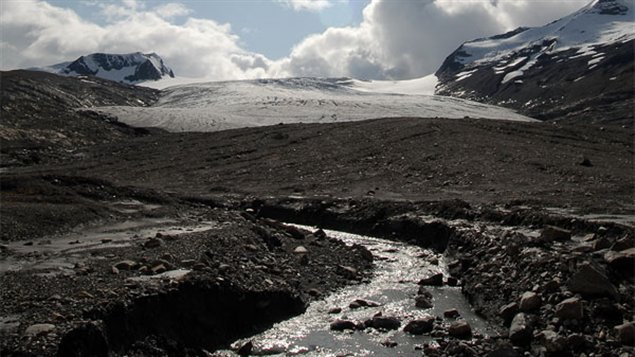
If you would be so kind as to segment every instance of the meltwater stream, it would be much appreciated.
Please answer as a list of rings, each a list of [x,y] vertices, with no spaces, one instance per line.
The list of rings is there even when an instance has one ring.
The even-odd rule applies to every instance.
[[[342,289],[322,300],[312,303],[304,314],[277,324],[263,333],[249,338],[254,343],[253,354],[286,356],[297,354],[311,356],[385,356],[390,355],[421,356],[422,351],[415,349],[426,343],[435,344],[430,335],[414,336],[402,331],[403,327],[410,321],[428,315],[442,318],[437,324],[450,324],[455,319],[443,319],[443,311],[450,309],[458,309],[461,317],[469,322],[474,333],[487,334],[488,330],[486,322],[477,316],[461,293],[459,287],[427,287],[433,296],[433,308],[425,309],[415,307],[415,298],[418,288],[417,282],[430,274],[447,271],[443,257],[431,251],[414,246],[386,240],[334,231],[325,231],[330,236],[340,239],[348,244],[358,243],[364,246],[373,253],[375,264],[374,274],[370,282],[350,286]],[[401,328],[393,331],[380,331],[373,329],[346,332],[330,331],[330,323],[336,319],[345,319],[362,322],[380,312],[384,316],[395,316],[401,321]],[[362,299],[380,303],[378,307],[350,309],[349,304],[357,299]],[[341,308],[342,312],[335,314],[328,314],[332,308]],[[398,344],[393,347],[386,347],[384,343],[389,340]],[[314,228],[299,226],[308,229]]]

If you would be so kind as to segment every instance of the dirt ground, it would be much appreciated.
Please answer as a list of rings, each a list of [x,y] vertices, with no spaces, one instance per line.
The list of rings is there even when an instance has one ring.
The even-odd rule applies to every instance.
[[[613,327],[633,321],[633,277],[632,270],[633,228],[632,223],[600,223],[588,221],[582,214],[613,214],[632,218],[634,211],[633,131],[624,128],[573,123],[525,123],[471,119],[454,120],[415,118],[378,119],[351,123],[282,125],[207,133],[172,133],[134,129],[89,113],[75,112],[76,99],[102,89],[98,82],[79,88],[44,74],[44,85],[36,75],[14,77],[14,92],[3,91],[3,120],[0,124],[2,165],[0,173],[0,286],[1,355],[203,355],[263,329],[274,322],[301,313],[308,302],[347,284],[363,283],[372,270],[372,257],[361,247],[347,247],[316,232],[302,232],[280,225],[279,221],[305,223],[402,240],[443,251],[456,262],[451,273],[475,307],[503,331],[499,339],[461,342],[443,333],[441,349],[426,351],[427,355],[482,355],[469,348],[480,344],[478,351],[501,350],[511,355],[572,355],[579,352],[611,355],[610,351],[633,352]],[[529,291],[540,295],[544,304],[527,314],[535,332],[530,345],[508,339],[509,322],[497,314],[500,307]],[[614,292],[598,297],[575,292],[569,280],[591,263]],[[579,321],[554,320],[555,305],[571,297],[584,299],[584,317]],[[100,228],[154,221],[132,236],[113,238]],[[565,231],[565,242],[544,240],[522,233],[526,230],[549,230],[552,225]],[[115,85],[106,92],[113,101],[136,99],[132,88]],[[579,343],[569,351],[550,339],[555,335]],[[158,95],[149,90],[138,95],[147,105]],[[432,226],[420,220],[429,214],[445,221]],[[185,278],[159,274],[185,269],[192,272]],[[205,342],[199,334],[184,330],[218,335],[218,339]],[[448,222],[458,219],[470,227],[465,232]],[[219,311],[230,311],[239,318],[218,318]],[[613,313],[611,320],[600,319],[603,310]],[[58,86],[66,95],[50,99]],[[186,325],[176,329],[172,323],[180,317]],[[501,225],[490,233],[483,225]],[[196,305],[201,299],[215,302],[204,306]],[[210,228],[199,232],[196,227],[210,223]],[[66,101],[64,106],[55,106],[55,100]],[[506,279],[491,279],[501,273]]]

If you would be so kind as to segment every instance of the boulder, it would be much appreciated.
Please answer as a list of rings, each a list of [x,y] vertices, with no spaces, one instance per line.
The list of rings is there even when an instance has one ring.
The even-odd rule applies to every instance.
[[[366,327],[370,327],[378,329],[391,330],[396,330],[401,326],[401,322],[396,317],[384,316],[374,316],[372,319],[366,320],[364,324]]]
[[[467,321],[463,320],[455,322],[448,328],[448,331],[449,335],[458,338],[470,338],[472,334],[472,332],[471,327]]]
[[[611,242],[605,237],[600,237],[600,238],[594,241],[593,244],[593,250],[596,251],[609,248],[611,247]]]
[[[563,351],[567,346],[567,341],[564,337],[559,335],[555,332],[550,330],[546,330],[541,332],[540,336],[542,345],[546,348],[547,352],[551,353],[555,353]]]
[[[509,338],[512,343],[517,346],[526,346],[530,344],[533,337],[533,332],[529,322],[525,314],[523,313],[516,314],[511,323],[509,331]]]
[[[123,260],[114,264],[113,267],[116,268],[121,271],[122,270],[131,270],[136,269],[136,268],[138,265],[139,264],[135,262],[130,260]]]
[[[617,252],[615,251],[610,251],[605,254],[604,258],[610,268],[615,271],[625,276],[630,276],[632,277],[635,271],[635,248],[630,248],[625,250]]]
[[[361,299],[357,299],[355,300],[349,304],[349,308],[354,309],[360,308],[363,307],[377,307],[381,305],[379,303],[368,300]]]
[[[45,335],[51,332],[56,329],[56,325],[45,323],[41,323],[43,324],[34,324],[26,328],[25,332],[23,333],[27,336],[36,336]]]
[[[517,314],[519,310],[519,305],[514,302],[503,306],[499,309],[499,314],[504,321],[506,325],[510,324],[515,315]]]
[[[615,334],[620,343],[624,345],[628,345],[633,346],[635,343],[635,325],[633,322],[629,322],[614,327]]]
[[[519,307],[520,310],[526,312],[536,310],[539,308],[542,302],[541,297],[537,294],[533,292],[525,292],[521,297]]]
[[[561,319],[566,320],[571,320],[573,319],[578,320],[582,319],[583,315],[583,304],[581,299],[573,297],[573,298],[566,299],[556,305],[555,310],[555,316]]]
[[[426,295],[417,295],[415,298],[415,306],[421,308],[425,309],[432,308],[433,306],[431,297],[429,297]]]
[[[458,310],[453,308],[454,309],[449,309],[444,311],[443,314],[445,318],[456,318],[460,316],[460,314]]]
[[[541,234],[541,241],[548,242],[558,241],[559,242],[567,241],[571,239],[571,231],[557,227],[547,225],[543,230]]]
[[[236,353],[240,356],[247,356],[251,355],[252,351],[254,346],[252,341],[248,341],[244,343],[237,348]]]
[[[356,325],[353,321],[347,320],[338,319],[333,321],[330,325],[330,329],[335,331],[354,330],[356,329]]]
[[[574,293],[579,293],[585,296],[589,296],[593,297],[598,296],[607,296],[615,299],[619,299],[619,295],[617,290],[607,277],[606,274],[599,269],[588,264],[585,264],[572,276],[567,285],[570,291]]]
[[[427,316],[422,318],[411,321],[404,327],[403,331],[415,335],[419,335],[430,332],[433,330],[435,318],[431,316]]]
[[[309,252],[308,249],[303,246],[299,246],[295,248],[293,252],[295,254],[307,254]]]
[[[442,273],[438,273],[422,279],[418,282],[419,285],[428,286],[442,286],[443,284],[443,275]]]
[[[162,239],[160,238],[154,237],[156,238],[150,238],[145,241],[143,245],[146,248],[156,248],[162,246],[164,243]]]

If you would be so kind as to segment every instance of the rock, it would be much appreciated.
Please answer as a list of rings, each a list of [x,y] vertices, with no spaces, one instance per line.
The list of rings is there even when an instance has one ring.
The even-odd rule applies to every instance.
[[[52,324],[44,323],[42,324],[35,324],[28,327],[27,328],[24,333],[27,336],[36,336],[45,335],[55,330],[56,326]]]
[[[467,321],[463,320],[455,322],[449,327],[448,331],[449,335],[458,338],[470,338],[472,334],[472,332],[471,327]]]
[[[561,282],[559,278],[555,278],[545,283],[541,288],[541,290],[545,292],[554,292],[558,290],[561,286]]]
[[[421,286],[418,288],[417,295],[422,295],[427,297],[430,299],[434,298],[433,297],[432,294],[428,291],[426,287],[422,286]]]
[[[628,345],[633,346],[635,343],[635,325],[633,322],[629,322],[614,327],[615,334],[619,342],[624,345]]]
[[[349,304],[349,308],[354,309],[360,308],[363,307],[376,307],[380,306],[380,304],[372,301],[361,299],[357,299],[355,300]]]
[[[419,285],[428,286],[442,286],[443,284],[443,273],[439,273],[420,280],[418,283]]]
[[[579,162],[578,164],[581,166],[587,167],[591,167],[593,166],[591,162],[588,158],[584,157],[582,157]]]
[[[432,316],[427,316],[422,318],[411,321],[404,327],[403,331],[415,335],[419,335],[433,331],[435,318]]]
[[[539,295],[533,292],[526,292],[521,296],[519,308],[522,311],[526,312],[535,310],[539,308],[541,304],[541,299]]]
[[[138,265],[139,264],[135,262],[130,260],[123,260],[119,262],[118,262],[113,265],[113,267],[119,270],[131,270],[136,269],[136,268]]]
[[[397,346],[399,344],[396,341],[388,339],[389,340],[382,341],[381,344],[386,347],[393,348]]]
[[[253,343],[251,340],[246,342],[241,345],[236,349],[236,353],[241,356],[249,356],[251,353],[253,349]]]
[[[421,308],[425,309],[432,308],[433,306],[431,297],[429,297],[426,295],[417,295],[415,298],[415,306]]]
[[[632,277],[635,271],[635,248],[631,248],[618,252],[610,251],[605,254],[604,258],[610,268],[615,271],[622,275]]]
[[[515,302],[502,306],[499,310],[499,314],[503,319],[504,320],[506,325],[510,324],[515,315],[517,314],[519,310],[519,305]]]
[[[308,249],[303,246],[299,246],[295,248],[293,252],[295,254],[307,254],[309,252]]]
[[[401,326],[401,322],[396,317],[384,316],[375,316],[364,323],[366,327],[371,327],[377,329],[392,330],[396,330]]]
[[[447,285],[450,286],[458,286],[459,284],[459,280],[456,278],[452,277],[448,277],[447,280]]]
[[[583,349],[587,343],[587,341],[583,334],[572,334],[567,337],[567,344],[572,350],[577,351]]]
[[[167,269],[164,264],[157,264],[150,268],[151,274],[156,275],[154,274],[159,274],[164,272],[168,270]]]
[[[541,335],[541,342],[546,349],[550,353],[554,353],[563,351],[567,346],[567,342],[565,338],[559,335],[555,332],[550,330],[546,330],[541,332],[540,337]]]
[[[120,270],[119,272],[119,269],[114,266],[112,266],[111,269],[111,273],[115,275],[119,274]]]
[[[443,313],[444,317],[449,318],[456,318],[460,316],[460,314],[458,310],[456,309],[448,309],[450,310],[445,310]]]
[[[334,308],[332,308],[328,310],[328,314],[337,314],[342,312],[342,308],[336,307]]]
[[[162,239],[160,238],[154,237],[156,238],[150,238],[145,241],[143,245],[146,248],[156,248],[164,245],[164,243]]]
[[[593,242],[593,251],[596,251],[610,248],[611,247],[611,243],[607,238],[603,237],[601,237]]]
[[[599,269],[588,264],[585,264],[575,273],[567,284],[570,291],[574,293],[579,293],[585,296],[607,296],[618,300],[619,295],[617,290],[604,273],[599,270]]]
[[[252,244],[246,244],[244,247],[246,251],[254,252],[258,251],[258,247],[256,245]]]
[[[337,319],[330,323],[330,329],[335,331],[354,330],[356,329],[356,325],[353,321]]]
[[[326,233],[321,229],[319,229],[314,232],[313,233],[314,236],[319,239],[323,239],[327,237]]]
[[[355,279],[357,276],[357,271],[355,268],[348,266],[338,265],[337,272],[338,274],[343,276],[349,279]]]
[[[533,332],[526,316],[524,313],[517,313],[513,319],[509,331],[509,338],[512,343],[517,346],[526,346],[530,344],[533,337]]]
[[[555,316],[561,319],[565,320],[569,320],[573,319],[578,320],[582,319],[583,315],[583,305],[581,299],[573,297],[573,298],[566,299],[556,305],[555,310]]]
[[[631,248],[635,248],[635,238],[631,237],[623,237],[615,242],[611,248],[611,250],[617,251],[621,251],[626,250]]]
[[[548,242],[558,241],[559,242],[567,241],[571,239],[571,231],[557,227],[553,226],[545,226],[541,234],[541,241]]]

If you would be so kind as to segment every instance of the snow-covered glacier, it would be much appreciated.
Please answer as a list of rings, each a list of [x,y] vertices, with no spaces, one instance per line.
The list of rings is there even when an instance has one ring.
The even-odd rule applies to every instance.
[[[430,86],[431,80],[400,82],[369,82],[343,78],[288,78],[198,83],[167,87],[159,101],[149,107],[131,107],[123,106],[101,107],[96,109],[107,113],[130,125],[140,127],[157,127],[172,131],[216,131],[236,128],[295,123],[329,123],[393,117],[421,117],[501,119],[519,121],[530,121],[534,120],[508,109],[455,98],[430,95],[399,93],[410,91],[417,93],[426,92],[425,88],[414,88],[419,82],[423,86]]]

